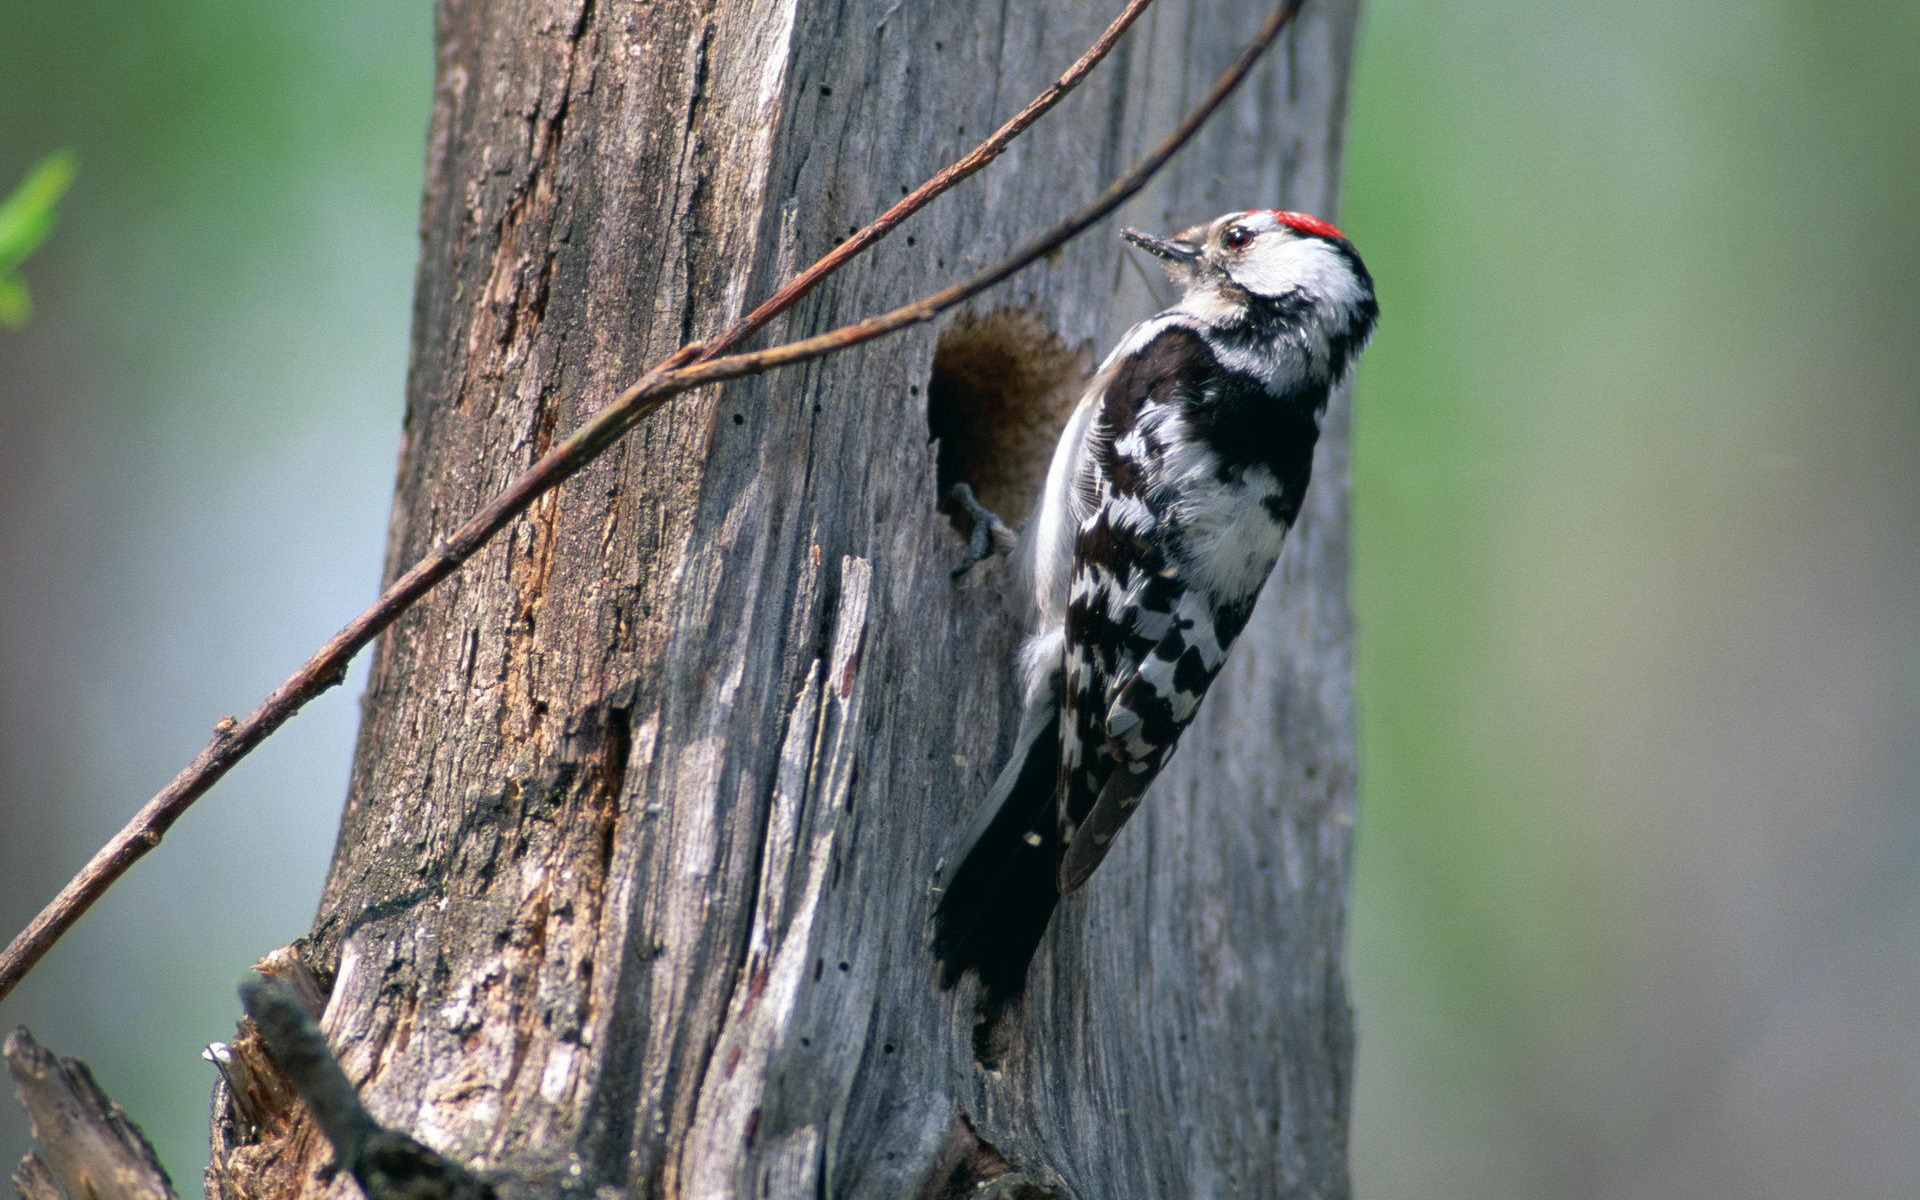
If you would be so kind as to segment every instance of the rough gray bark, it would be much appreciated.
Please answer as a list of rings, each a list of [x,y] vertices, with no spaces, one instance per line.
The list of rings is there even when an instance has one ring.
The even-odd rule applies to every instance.
[[[1182,751],[1098,877],[1061,907],[998,1071],[974,1065],[969,995],[934,991],[924,929],[933,859],[982,792],[1011,729],[1013,623],[995,576],[968,590],[947,579],[961,543],[935,506],[942,479],[928,427],[931,390],[948,472],[981,479],[1007,511],[1036,483],[1045,421],[981,421],[1008,403],[1060,407],[1095,354],[1155,305],[1112,237],[1094,236],[1017,279],[945,329],[920,330],[801,368],[684,397],[525,518],[385,637],[371,674],[352,792],[311,949],[334,980],[325,1027],[377,1118],[499,1179],[509,1197],[587,1185],[658,1197],[958,1197],[995,1175],[1074,1198],[1343,1196],[1351,1036],[1339,951],[1354,775],[1346,602],[1345,406],[1335,405],[1309,504],[1270,590]],[[640,370],[690,337],[708,335],[1024,102],[1092,40],[1114,6],[1083,0],[1027,6],[795,0],[444,0],[406,429],[388,563],[397,571]],[[773,332],[807,334],[912,297],[1005,250],[1102,185],[1194,101],[1262,16],[1259,5],[1164,1],[1084,87],[991,168],[830,282]],[[1332,209],[1353,9],[1314,2],[1280,49],[1129,218],[1159,230],[1248,206]],[[225,1181],[230,1193],[317,1189],[277,1157],[279,1177]]]

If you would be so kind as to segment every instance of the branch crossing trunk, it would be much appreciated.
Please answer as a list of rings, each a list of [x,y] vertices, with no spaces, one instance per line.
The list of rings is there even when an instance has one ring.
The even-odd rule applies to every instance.
[[[1182,750],[1095,881],[1063,902],[991,1068],[977,1063],[971,995],[936,989],[925,929],[933,860],[978,801],[1013,733],[1016,620],[991,565],[973,588],[948,578],[966,550],[937,500],[965,471],[1008,513],[1037,487],[1047,440],[1095,356],[1156,302],[1099,230],[949,320],[787,371],[704,389],[669,407],[530,511],[385,635],[373,666],[348,810],[308,954],[332,985],[323,1028],[371,1113],[516,1195],[923,1198],[988,1194],[1075,1197],[1343,1196],[1351,1032],[1339,957],[1354,775],[1346,583],[1345,401],[1329,417],[1310,498],[1270,588]],[[733,324],[753,302],[1002,119],[1092,40],[1118,7],[1075,0],[1021,9],[876,1],[674,0],[628,7],[573,0],[444,1],[403,458],[388,554],[391,578],[650,363]],[[771,337],[803,337],[928,292],[1012,248],[1105,184],[1193,104],[1266,13],[1266,5],[1160,2],[1086,83],[1001,158],[775,322]],[[1158,230],[1244,206],[1332,211],[1353,9],[1312,3],[1280,48],[1125,217]],[[328,1150],[310,1133],[262,1179],[224,1178],[227,1194],[305,1194]]]

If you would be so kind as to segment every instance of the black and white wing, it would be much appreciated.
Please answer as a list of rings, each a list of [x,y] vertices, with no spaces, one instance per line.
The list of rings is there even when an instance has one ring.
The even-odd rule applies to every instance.
[[[1305,491],[1316,424],[1295,432],[1283,463],[1268,451],[1249,458],[1217,437],[1222,427],[1240,423],[1242,409],[1258,413],[1283,407],[1255,381],[1224,369],[1203,339],[1186,326],[1170,323],[1122,362],[1103,395],[1089,447],[1088,472],[1096,501],[1075,542],[1063,653],[1059,833],[1064,849],[1057,880],[1062,894],[1081,886],[1168,759],[1245,624]]]

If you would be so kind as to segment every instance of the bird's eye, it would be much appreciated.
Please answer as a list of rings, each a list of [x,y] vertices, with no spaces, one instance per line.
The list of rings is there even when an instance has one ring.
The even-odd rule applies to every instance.
[[[1242,249],[1251,243],[1255,236],[1253,232],[1244,226],[1235,225],[1226,229],[1222,236],[1223,245],[1229,249]]]

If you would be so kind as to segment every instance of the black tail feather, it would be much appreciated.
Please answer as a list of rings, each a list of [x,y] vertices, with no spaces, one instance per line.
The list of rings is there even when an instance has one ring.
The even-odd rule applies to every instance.
[[[937,887],[933,947],[941,966],[941,986],[952,988],[967,970],[975,970],[983,984],[982,1007],[989,1017],[998,1016],[1022,994],[1028,968],[1059,901],[1057,882],[1060,854],[1055,802],[1060,756],[1057,708],[1051,703],[1034,704],[1024,716],[1013,753],[968,830],[949,854]]]

